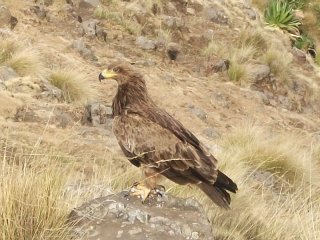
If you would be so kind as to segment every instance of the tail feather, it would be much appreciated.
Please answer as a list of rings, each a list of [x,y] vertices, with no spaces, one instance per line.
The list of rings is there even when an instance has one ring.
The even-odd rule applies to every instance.
[[[201,190],[215,203],[219,206],[224,208],[229,210],[230,206],[231,198],[227,190],[234,193],[238,190],[237,185],[228,177],[224,174],[218,170],[218,174],[216,182],[212,185],[213,184],[203,182],[198,185]]]

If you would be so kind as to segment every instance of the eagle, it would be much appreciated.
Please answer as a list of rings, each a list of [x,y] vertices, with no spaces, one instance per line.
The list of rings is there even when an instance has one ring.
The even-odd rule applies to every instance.
[[[99,75],[99,81],[106,79],[114,79],[118,84],[117,92],[113,100],[112,106],[113,126],[113,132],[124,154],[133,165],[142,169],[145,181],[140,184],[141,196],[144,201],[147,198],[151,190],[156,188],[161,175],[176,183],[181,185],[192,184],[198,187],[216,204],[221,207],[228,209],[230,205],[231,200],[229,192],[237,193],[237,186],[231,179],[218,169],[217,160],[209,151],[207,147],[190,131],[163,109],[157,106],[151,98],[148,93],[144,77],[129,64],[117,61],[112,63],[104,70]]]

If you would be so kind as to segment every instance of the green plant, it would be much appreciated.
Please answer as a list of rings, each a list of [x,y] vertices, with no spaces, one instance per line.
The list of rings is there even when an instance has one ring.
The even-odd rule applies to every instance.
[[[296,38],[294,42],[294,46],[298,48],[299,49],[305,50],[305,51],[309,48],[314,48],[314,40],[308,35],[304,33],[303,34]]]
[[[284,0],[294,9],[303,9],[306,5],[308,1],[309,0]]]
[[[265,18],[265,20],[269,25],[274,27],[278,27],[291,33],[297,34],[299,32],[299,28],[301,24],[301,22],[297,19],[296,19],[294,15],[292,6],[286,1],[276,0],[271,0],[271,1],[267,7],[264,14]]]

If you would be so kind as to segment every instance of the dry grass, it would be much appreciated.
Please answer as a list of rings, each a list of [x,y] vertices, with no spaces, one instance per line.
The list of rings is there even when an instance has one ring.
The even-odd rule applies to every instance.
[[[267,50],[268,48],[268,43],[266,39],[266,37],[262,31],[263,30],[257,29],[259,30],[253,29],[242,29],[239,35],[238,42],[238,47],[241,48],[246,46],[255,49],[255,50],[256,55],[253,57],[256,57]]]
[[[133,16],[124,14],[124,10],[121,14],[116,8],[109,10],[100,6],[95,9],[94,14],[95,17],[103,19],[107,19],[114,23],[115,24],[122,27],[125,31],[132,35],[141,35],[141,34],[143,27],[137,22]]]
[[[275,48],[270,48],[262,57],[261,59],[265,64],[269,66],[272,73],[276,76],[283,80],[287,80],[290,73],[292,60],[292,55],[289,54],[285,52],[279,50]]]
[[[249,78],[247,68],[246,70],[246,65],[240,64],[236,62],[231,62],[230,66],[227,73],[228,73],[229,80],[235,82],[240,82],[240,83],[245,81]]]
[[[43,65],[38,51],[30,47],[28,47],[14,40],[4,38],[0,40],[0,65],[4,65],[10,67],[17,72],[20,76],[33,75],[38,75],[43,73]]]
[[[229,53],[228,54],[228,50],[225,45],[226,44],[220,43],[222,42],[217,42],[213,40],[211,41],[210,41],[208,45],[202,50],[202,55],[209,59],[214,56],[220,59],[223,58],[227,58]]]
[[[239,192],[232,196],[231,211],[225,211],[213,206],[209,199],[196,189],[186,190],[190,188],[173,185],[171,192],[180,196],[193,196],[200,200],[204,205],[212,223],[216,239],[223,240],[231,239],[280,240],[298,239],[311,240],[320,239],[320,206],[318,193],[319,183],[317,178],[318,170],[315,166],[311,167],[311,161],[314,161],[312,149],[308,138],[303,138],[299,135],[292,134],[288,136],[272,135],[264,129],[250,124],[248,125],[241,125],[230,134],[220,140],[222,148],[217,156],[220,161],[220,168],[238,183]],[[270,172],[269,177],[275,180],[272,186],[268,185],[270,181],[267,177],[260,179],[254,177],[261,172]]]
[[[63,69],[59,69],[54,71],[50,74],[48,79],[51,84],[62,90],[64,100],[69,103],[73,102],[74,103],[84,104],[89,101],[96,99],[98,96],[98,92],[90,83],[85,75],[79,71]]]

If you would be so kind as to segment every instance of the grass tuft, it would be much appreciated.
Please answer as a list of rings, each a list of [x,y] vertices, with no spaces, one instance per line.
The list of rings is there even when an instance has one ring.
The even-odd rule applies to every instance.
[[[241,82],[247,79],[248,77],[248,73],[245,65],[237,63],[238,62],[231,62],[230,66],[227,73],[228,73],[229,80],[235,82]]]
[[[288,79],[290,72],[292,60],[292,55],[289,54],[281,51],[274,48],[271,48],[263,55],[261,60],[270,67],[271,72],[276,76],[284,80]]]
[[[72,102],[77,103],[84,104],[88,101],[93,100],[98,96],[98,93],[89,82],[84,74],[73,70],[61,69],[52,72],[49,76],[49,80],[51,84],[62,90],[63,94],[64,101],[70,103]]]
[[[0,39],[0,65],[4,65],[10,67],[17,72],[20,76],[33,75],[37,75],[41,74],[43,69],[43,65],[41,60],[40,55],[35,49],[28,47],[24,46],[16,41],[8,39]]]

